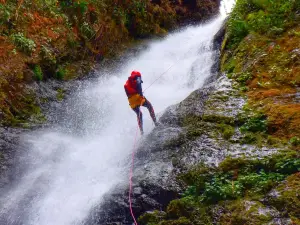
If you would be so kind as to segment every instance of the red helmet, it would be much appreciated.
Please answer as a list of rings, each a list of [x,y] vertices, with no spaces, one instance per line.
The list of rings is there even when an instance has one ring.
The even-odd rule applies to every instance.
[[[138,76],[141,77],[141,73],[138,71],[132,71],[131,73],[131,77],[134,78]]]

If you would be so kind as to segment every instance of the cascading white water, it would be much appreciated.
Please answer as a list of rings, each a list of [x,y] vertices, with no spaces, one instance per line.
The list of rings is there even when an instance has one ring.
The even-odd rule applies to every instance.
[[[124,162],[131,153],[137,125],[135,114],[129,107],[123,86],[132,69],[142,71],[144,89],[150,84],[168,68],[175,63],[168,73],[163,76],[146,91],[145,95],[153,104],[155,111],[159,114],[170,105],[180,102],[193,90],[200,87],[210,74],[210,69],[213,63],[212,37],[217,32],[221,25],[225,14],[229,12],[234,0],[222,1],[221,15],[205,25],[190,27],[170,35],[161,41],[155,41],[149,45],[148,49],[125,64],[117,73],[99,77],[98,83],[87,83],[85,88],[67,100],[67,105],[64,115],[57,115],[65,120],[59,120],[55,128],[24,135],[22,144],[28,147],[23,157],[27,163],[28,170],[15,187],[9,190],[1,200],[0,223],[4,225],[64,225],[79,224],[86,217],[93,206],[100,202],[103,195],[122,181],[127,183],[129,168],[124,166]],[[144,125],[146,134],[150,132],[153,126],[147,110],[144,110]],[[85,130],[81,136],[75,133],[77,129]],[[65,132],[66,127],[69,128],[69,132]],[[65,124],[71,124],[70,128]]]

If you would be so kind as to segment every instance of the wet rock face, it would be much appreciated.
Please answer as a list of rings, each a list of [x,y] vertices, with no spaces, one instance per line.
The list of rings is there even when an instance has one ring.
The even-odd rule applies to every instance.
[[[178,198],[185,188],[177,178],[179,174],[186,171],[196,164],[203,163],[210,165],[216,165],[228,156],[232,156],[237,157],[242,155],[253,156],[260,156],[269,154],[277,149],[272,149],[241,144],[239,140],[243,138],[243,136],[236,127],[237,120],[237,116],[241,111],[245,101],[232,86],[231,82],[225,76],[221,76],[218,80],[207,85],[203,88],[195,91],[183,101],[177,105],[171,106],[167,109],[160,119],[160,125],[153,130],[143,141],[136,154],[136,161],[133,179],[133,209],[136,217],[147,211],[165,209],[168,203],[172,200]],[[128,189],[125,187],[121,187],[108,194],[99,208],[94,210],[86,224],[131,224],[132,221],[129,209],[128,200]],[[224,138],[221,128],[223,124],[233,132]]]
[[[19,146],[18,144],[19,142],[19,135],[24,132],[24,130],[11,128],[5,128],[0,126],[0,190],[7,184],[11,183],[15,178],[16,180],[16,176],[12,176],[13,172],[9,169],[16,163],[16,157],[15,157],[17,150]]]

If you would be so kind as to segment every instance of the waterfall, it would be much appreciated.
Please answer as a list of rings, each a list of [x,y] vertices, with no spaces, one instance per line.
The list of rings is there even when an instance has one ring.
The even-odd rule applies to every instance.
[[[171,66],[173,67],[151,86],[145,93],[146,98],[151,102],[158,116],[169,106],[180,102],[194,90],[202,86],[205,80],[210,74],[214,52],[212,48],[212,42],[213,36],[221,26],[226,14],[230,11],[234,0],[222,1],[220,15],[205,24],[194,26],[190,26],[170,34],[162,40],[154,40],[148,44],[147,48],[134,57],[127,60],[125,64],[117,65],[119,69],[115,72],[107,72],[99,71],[99,76],[96,82],[87,81],[82,89],[66,99],[63,109],[56,116],[57,120],[53,127],[24,134],[21,138],[22,163],[26,166],[26,172],[13,187],[1,194],[0,224],[7,225],[63,225],[80,224],[87,215],[92,207],[101,202],[102,196],[118,184],[124,182],[128,182],[129,166],[125,162],[131,154],[137,123],[135,114],[129,107],[123,86],[132,69],[142,72],[144,89]],[[143,109],[145,136],[154,128],[147,110]]]

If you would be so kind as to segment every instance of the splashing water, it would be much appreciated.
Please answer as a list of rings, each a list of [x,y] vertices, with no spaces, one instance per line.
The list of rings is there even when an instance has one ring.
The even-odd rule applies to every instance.
[[[151,42],[147,49],[121,66],[118,72],[99,77],[98,81],[85,84],[85,88],[72,96],[67,101],[62,115],[57,115],[58,119],[56,126],[50,129],[33,132],[22,137],[22,144],[24,153],[23,160],[28,170],[15,187],[11,188],[1,197],[0,224],[15,225],[63,225],[80,224],[87,215],[92,207],[100,202],[103,195],[118,184],[122,182],[127,182],[129,168],[123,164],[131,153],[137,124],[135,114],[129,107],[123,86],[132,69],[141,71],[145,88],[171,66],[173,67],[146,91],[145,96],[149,99],[158,115],[167,107],[181,101],[192,91],[200,87],[209,75],[213,61],[212,38],[220,27],[226,14],[230,11],[234,1],[222,1],[221,15],[207,24],[199,26],[193,26],[169,35],[163,40]],[[154,128],[147,110],[143,109],[145,134],[149,133]],[[77,130],[83,131],[79,136]]]

